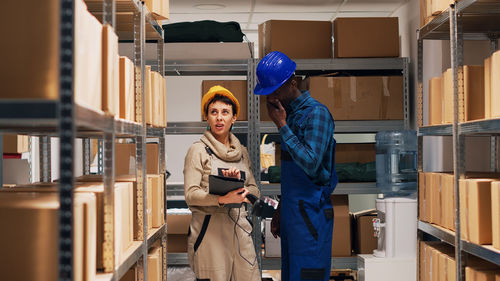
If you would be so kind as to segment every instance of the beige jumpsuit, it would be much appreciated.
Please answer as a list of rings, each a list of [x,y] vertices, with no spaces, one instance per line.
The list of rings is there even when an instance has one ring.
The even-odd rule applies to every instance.
[[[199,142],[194,143],[189,150],[185,160],[184,173],[186,202],[193,213],[188,236],[188,260],[198,280],[226,281],[256,281],[261,279],[251,234],[252,227],[246,217],[247,213],[244,207],[238,208],[228,208],[218,204],[218,195],[208,194],[208,175],[218,175],[218,168],[224,168],[235,167],[246,173],[245,187],[253,194],[259,197],[259,192],[250,169],[250,163],[247,150],[242,146],[234,135],[230,134],[230,149],[218,141],[207,131]]]

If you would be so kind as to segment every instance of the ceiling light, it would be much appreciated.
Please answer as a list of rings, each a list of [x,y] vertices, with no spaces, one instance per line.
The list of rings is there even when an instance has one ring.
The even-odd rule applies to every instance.
[[[197,4],[192,7],[202,10],[213,10],[224,9],[226,6],[223,4]]]

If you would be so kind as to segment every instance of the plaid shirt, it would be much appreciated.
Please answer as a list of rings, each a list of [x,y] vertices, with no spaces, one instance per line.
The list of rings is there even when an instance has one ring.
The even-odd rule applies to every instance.
[[[306,91],[292,102],[287,109],[287,125],[280,128],[280,133],[282,141],[282,145],[286,145],[291,156],[294,161],[310,178],[315,184],[322,185],[330,185],[332,167],[334,167],[334,122],[328,110],[322,106],[316,106],[303,121],[300,127],[296,124],[300,119],[304,110],[314,104],[316,100],[311,97],[308,91]]]

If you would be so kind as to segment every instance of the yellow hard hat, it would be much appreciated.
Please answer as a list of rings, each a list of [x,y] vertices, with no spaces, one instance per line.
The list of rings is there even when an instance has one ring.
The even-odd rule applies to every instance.
[[[218,85],[211,87],[203,97],[202,99],[201,106],[202,113],[205,119],[207,119],[206,108],[210,102],[215,96],[216,95],[220,95],[228,98],[234,103],[236,107],[236,111],[235,113],[236,117],[238,117],[240,110],[240,105],[238,101],[231,92],[227,89],[219,85]]]

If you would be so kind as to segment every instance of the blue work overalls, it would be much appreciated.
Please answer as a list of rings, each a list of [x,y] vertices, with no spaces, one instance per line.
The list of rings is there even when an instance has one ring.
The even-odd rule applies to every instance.
[[[333,209],[330,196],[338,182],[334,164],[332,167],[330,185],[321,186],[313,183],[307,175],[292,159],[284,142],[282,140],[281,183],[281,197],[280,225],[282,263],[282,280],[329,280],[331,265],[331,258],[333,223]],[[291,128],[295,135],[309,113],[317,106],[325,106],[315,101],[312,106],[305,109],[299,119]],[[334,144],[333,154],[335,154],[335,141],[332,137]]]

